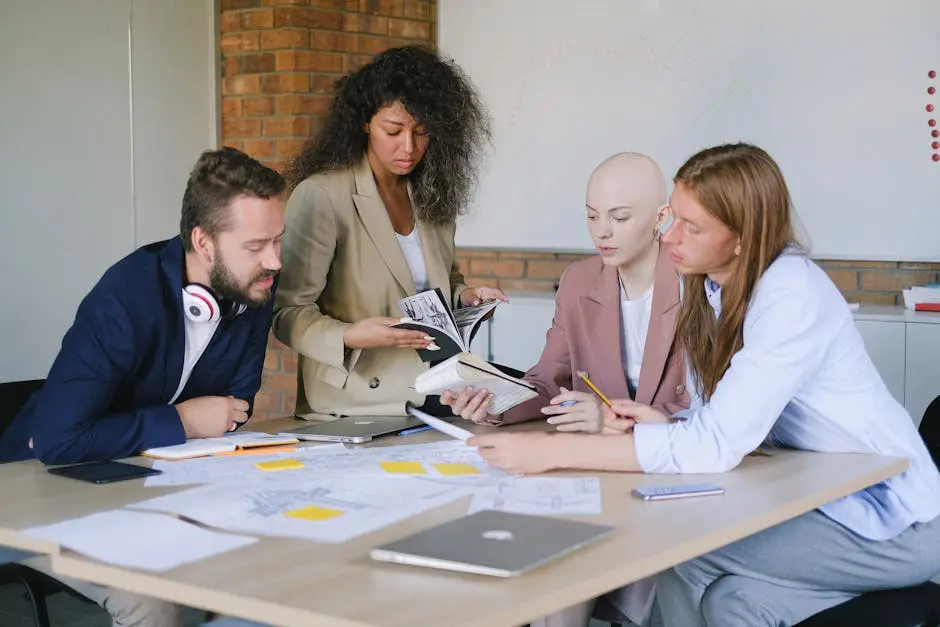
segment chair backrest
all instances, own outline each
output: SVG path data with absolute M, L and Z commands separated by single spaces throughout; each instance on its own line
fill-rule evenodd
M 41 388 L 45 381 L 44 379 L 29 380 L 4 383 L 0 384 L 0 435 L 4 432 L 16 416 L 25 405 L 33 394 Z
M 940 395 L 930 403 L 925 412 L 919 427 L 919 432 L 927 447 L 935 463 L 940 469 Z

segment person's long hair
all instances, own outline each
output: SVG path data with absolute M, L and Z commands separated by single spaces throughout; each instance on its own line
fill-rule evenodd
M 420 220 L 434 224 L 450 222 L 468 208 L 477 180 L 477 168 L 483 147 L 490 138 L 490 119 L 476 90 L 459 66 L 423 46 L 411 45 L 385 50 L 363 67 L 338 81 L 331 107 L 321 130 L 308 140 L 286 172 L 290 190 L 310 176 L 322 172 L 347 168 L 359 164 L 369 144 L 365 129 L 378 110 L 399 101 L 428 134 L 429 142 L 423 158 L 408 176 L 412 191 L 415 215 Z
M 704 273 L 684 276 L 684 296 L 677 323 L 677 336 L 687 355 L 689 366 L 704 400 L 708 401 L 728 368 L 734 355 L 743 345 L 744 318 L 760 277 L 777 256 L 790 244 L 796 244 L 791 212 L 791 198 L 783 175 L 778 165 L 763 149 L 747 144 L 739 143 L 712 147 L 696 153 L 681 166 L 674 179 L 676 185 L 682 185 L 693 194 L 702 207 L 726 226 L 740 239 L 740 252 L 730 275 L 721 288 L 721 316 L 717 319 L 706 297 Z

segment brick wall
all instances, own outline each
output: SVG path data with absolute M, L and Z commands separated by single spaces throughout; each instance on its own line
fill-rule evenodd
M 470 284 L 494 286 L 505 290 L 548 291 L 553 290 L 562 271 L 569 263 L 587 256 L 582 254 L 464 249 L 458 251 L 459 264 Z M 913 285 L 921 286 L 940 280 L 940 263 L 816 260 L 849 301 L 870 304 L 888 305 L 903 304 L 900 290 Z
M 335 79 L 368 61 L 375 54 L 389 47 L 415 41 L 433 43 L 436 38 L 436 0 L 221 0 L 221 42 L 223 66 L 222 103 L 223 143 L 234 146 L 279 169 L 294 156 L 305 138 L 320 128 Z M 472 285 L 492 285 L 507 290 L 552 291 L 565 266 L 585 255 L 555 253 L 474 249 L 457 251 L 460 266 Z M 877 304 L 898 304 L 902 288 L 937 281 L 940 264 L 845 261 L 820 262 L 849 300 Z M 297 355 L 272 338 L 267 352 L 262 389 L 254 401 L 257 420 L 292 414 L 295 402 Z

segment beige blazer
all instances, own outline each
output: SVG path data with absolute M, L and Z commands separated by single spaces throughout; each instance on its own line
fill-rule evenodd
M 616 268 L 604 265 L 600 257 L 596 256 L 573 263 L 565 270 L 556 295 L 555 315 L 539 362 L 526 373 L 525 378 L 536 386 L 539 396 L 507 411 L 502 417 L 502 423 L 506 424 L 544 417 L 540 411 L 563 387 L 590 393 L 586 384 L 573 374 L 584 369 L 594 384 L 609 398 L 630 398 L 620 339 L 622 334 L 619 281 Z M 689 407 L 690 400 L 685 385 L 685 360 L 675 341 L 675 324 L 679 306 L 679 278 L 663 247 L 655 269 L 650 321 L 645 344 L 635 401 L 656 406 L 670 413 Z
M 295 188 L 286 206 L 285 221 L 286 229 L 282 244 L 282 269 L 276 294 L 273 330 L 276 337 L 299 354 L 296 415 L 310 420 L 331 420 L 344 415 L 403 415 L 406 400 L 423 403 L 425 397 L 412 390 L 416 376 L 427 369 L 415 350 L 395 347 L 359 350 L 346 349 L 342 334 L 352 323 L 374 316 L 400 317 L 399 299 L 416 293 L 414 282 L 365 156 L 356 168 L 313 175 Z M 467 287 L 455 261 L 454 223 L 438 226 L 417 222 L 430 288 L 440 288 L 457 303 L 461 291 Z

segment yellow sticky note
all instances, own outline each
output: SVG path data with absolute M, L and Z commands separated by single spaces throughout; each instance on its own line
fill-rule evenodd
M 343 511 L 311 505 L 283 513 L 285 516 L 310 521 L 319 521 L 326 520 L 343 515 Z
M 423 466 L 420 462 L 415 462 L 411 461 L 407 462 L 397 462 L 391 461 L 389 462 L 380 462 L 380 466 L 388 473 L 419 474 L 425 474 L 425 470 Z
M 259 462 L 254 465 L 261 470 L 266 471 L 277 471 L 303 468 L 305 464 L 295 459 L 291 458 L 287 459 Z
M 437 463 L 432 465 L 443 475 L 463 475 L 480 474 L 480 470 L 471 464 L 455 463 Z

